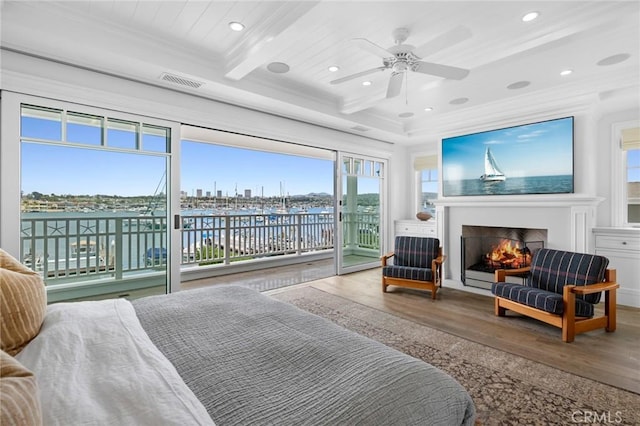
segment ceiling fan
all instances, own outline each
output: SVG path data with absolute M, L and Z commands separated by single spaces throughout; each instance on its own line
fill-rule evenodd
M 412 45 L 404 44 L 410 33 L 409 29 L 405 28 L 395 29 L 392 34 L 396 44 L 387 50 L 364 38 L 356 38 L 351 40 L 361 48 L 383 58 L 383 66 L 378 67 L 340 78 L 329 82 L 333 85 L 342 83 L 377 72 L 391 69 L 392 72 L 387 90 L 386 98 L 392 98 L 398 96 L 401 90 L 403 78 L 408 71 L 432 75 L 449 79 L 459 80 L 463 79 L 469 74 L 469 70 L 452 66 L 422 61 L 421 59 L 440 50 L 462 41 L 470 37 L 471 33 L 466 27 L 458 27 L 416 48 Z

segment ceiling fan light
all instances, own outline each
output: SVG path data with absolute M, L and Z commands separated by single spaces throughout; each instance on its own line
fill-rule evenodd
M 338 66 L 332 65 L 333 66 L 329 66 L 328 69 L 329 72 L 337 72 L 340 68 Z
M 230 29 L 237 32 L 244 30 L 245 26 L 242 23 L 233 21 L 228 24 Z
M 523 22 L 530 22 L 538 18 L 540 14 L 536 11 L 533 11 L 526 14 L 521 18 Z

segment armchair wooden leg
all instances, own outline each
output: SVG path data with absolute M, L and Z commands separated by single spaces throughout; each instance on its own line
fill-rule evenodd
M 500 306 L 498 297 L 494 298 L 494 307 L 495 315 L 498 316 L 505 316 L 506 314 L 506 309 Z
M 606 328 L 605 328 L 607 332 L 612 332 L 616 330 L 616 303 L 617 305 L 616 289 L 605 291 L 605 315 L 607 318 L 607 324 Z
M 572 291 L 573 286 L 570 285 L 564 286 L 563 290 L 564 312 L 562 318 L 562 335 L 563 341 L 569 343 L 574 341 L 575 335 L 575 295 Z
M 389 286 L 385 283 L 384 276 L 382 279 L 382 292 L 385 293 L 387 292 L 387 287 Z

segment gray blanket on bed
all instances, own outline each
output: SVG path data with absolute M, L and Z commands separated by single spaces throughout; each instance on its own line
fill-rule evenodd
M 227 286 L 185 291 L 164 296 L 154 296 L 136 300 L 133 304 L 143 327 L 154 343 L 174 365 L 181 376 L 207 409 L 212 418 L 219 426 L 236 425 L 454 425 L 473 424 L 474 404 L 465 389 L 451 377 L 435 367 L 367 338 L 345 329 L 329 321 L 246 288 Z

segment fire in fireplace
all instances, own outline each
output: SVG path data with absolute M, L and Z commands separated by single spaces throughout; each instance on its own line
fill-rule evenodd
M 521 242 L 508 239 L 502 239 L 499 243 L 483 256 L 482 262 L 485 267 L 495 270 L 496 269 L 514 269 L 529 266 L 531 261 L 531 253 L 529 247 L 525 247 L 521 248 Z
M 495 269 L 514 269 L 530 265 L 532 254 L 535 250 L 544 247 L 546 239 L 546 230 L 519 228 L 510 228 L 463 226 L 462 245 L 462 282 L 466 285 L 488 289 L 493 281 Z

